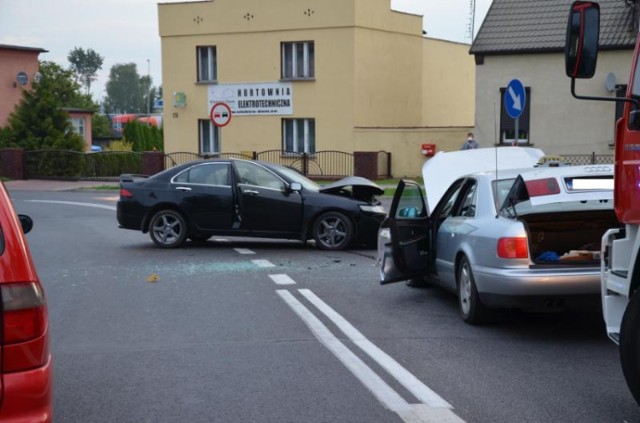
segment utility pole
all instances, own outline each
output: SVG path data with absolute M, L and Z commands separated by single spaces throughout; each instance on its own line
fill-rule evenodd
M 472 44 L 474 39 L 475 23 L 475 15 L 476 1 L 474 0 L 470 0 L 470 7 L 469 24 L 468 29 L 469 27 L 469 36 L 470 38 Z
M 147 59 L 148 69 L 148 75 L 147 73 L 148 79 L 148 84 L 146 92 L 147 114 L 147 125 L 151 124 L 150 123 L 149 121 L 150 113 L 150 91 L 151 87 L 150 68 L 150 59 Z

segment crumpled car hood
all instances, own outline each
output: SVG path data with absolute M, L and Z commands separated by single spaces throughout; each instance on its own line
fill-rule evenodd
M 375 183 L 365 178 L 356 176 L 349 176 L 340 180 L 324 186 L 320 188 L 320 192 L 331 194 L 341 195 L 345 191 L 350 191 L 353 193 L 353 197 L 360 198 L 368 198 L 370 197 L 384 194 L 384 190 Z

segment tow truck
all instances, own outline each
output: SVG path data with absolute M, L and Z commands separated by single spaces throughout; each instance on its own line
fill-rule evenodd
M 627 91 L 625 98 L 598 97 L 576 94 L 576 79 L 593 77 L 596 69 L 600 23 L 600 8 L 598 2 L 586 1 L 574 1 L 569 12 L 565 50 L 565 63 L 566 73 L 571 79 L 571 93 L 577 99 L 624 102 L 624 114 L 615 124 L 614 179 L 614 207 L 618 220 L 624 224 L 624 228 L 610 229 L 603 235 L 601 247 L 601 285 L 603 316 L 609 338 L 619 346 L 620 360 L 626 382 L 636 402 L 640 405 L 640 288 L 640 158 L 640 66 L 638 62 L 640 57 L 640 36 L 636 42 Z

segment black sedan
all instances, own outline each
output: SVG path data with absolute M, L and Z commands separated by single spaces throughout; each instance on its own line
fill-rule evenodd
M 290 168 L 259 161 L 228 159 L 189 162 L 149 177 L 122 175 L 120 179 L 120 198 L 117 205 L 117 218 L 121 228 L 137 230 L 150 234 L 152 241 L 161 248 L 174 248 L 183 245 L 187 239 L 203 241 L 213 236 L 241 236 L 306 240 L 314 239 L 318 248 L 332 250 L 344 249 L 353 244 L 364 245 L 375 245 L 378 227 L 387 213 L 376 198 L 384 191 L 373 182 L 361 177 L 349 177 L 322 187 Z

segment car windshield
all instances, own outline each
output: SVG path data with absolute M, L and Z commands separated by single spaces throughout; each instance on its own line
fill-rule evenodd
M 315 191 L 319 191 L 320 187 L 318 184 L 302 175 L 297 171 L 293 169 L 281 166 L 274 166 L 278 172 L 282 174 L 288 178 L 293 182 L 297 182 L 301 184 L 305 189 Z

